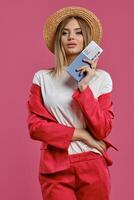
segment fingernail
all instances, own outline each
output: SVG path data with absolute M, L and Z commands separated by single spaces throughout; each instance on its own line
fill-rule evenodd
M 86 59 L 81 60 L 84 62 L 88 62 L 88 60 Z

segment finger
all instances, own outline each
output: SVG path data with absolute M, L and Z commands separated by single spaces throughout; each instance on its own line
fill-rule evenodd
M 84 59 L 83 58 L 83 62 L 93 64 L 93 63 L 97 63 L 99 59 L 99 57 L 94 60 Z
M 88 59 L 83 59 L 82 61 L 84 62 L 92 65 L 93 63 L 94 62 Z
M 99 59 L 99 57 L 95 59 L 94 62 L 97 63 Z
M 105 151 L 107 148 L 107 147 L 105 143 L 106 142 L 100 141 L 101 146 Z
M 97 144 L 104 150 L 102 151 L 106 151 L 106 148 L 105 144 L 104 144 L 100 142 Z
M 105 145 L 101 145 L 101 147 L 102 147 L 105 152 L 106 150 L 106 146 Z
M 96 69 L 96 67 L 94 66 L 96 66 L 98 61 L 93 61 L 84 59 L 86 60 L 83 61 L 89 65 L 91 69 Z
M 86 75 L 87 71 L 85 68 L 83 69 L 79 72 L 80 77 L 83 73 L 84 74 Z
M 83 65 L 85 66 L 81 66 L 81 67 L 76 69 L 76 71 L 78 71 L 82 70 L 86 68 L 90 68 L 89 67 L 88 65 Z
M 92 69 L 93 62 L 89 60 L 85 60 L 87 59 L 83 60 L 83 62 L 87 63 L 90 68 Z
M 91 142 L 87 141 L 84 141 L 85 144 L 89 145 L 89 147 L 93 146 L 91 147 L 94 148 L 98 150 L 103 156 L 104 152 L 104 151 L 102 147 L 96 142 L 91 145 Z
M 96 147 L 98 151 L 101 151 L 99 152 L 103 155 L 105 151 L 104 150 L 100 145 L 97 145 Z
M 94 61 L 97 62 L 99 61 L 99 57 Z

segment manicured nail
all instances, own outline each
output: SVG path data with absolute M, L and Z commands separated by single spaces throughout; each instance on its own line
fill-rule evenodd
M 85 61 L 85 59 L 82 59 L 82 61 Z

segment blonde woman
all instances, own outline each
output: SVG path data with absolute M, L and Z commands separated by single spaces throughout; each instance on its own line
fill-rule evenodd
M 39 179 L 44 200 L 108 200 L 111 186 L 110 179 L 109 166 L 113 163 L 107 154 L 107 150 L 110 146 L 116 149 L 106 138 L 112 130 L 112 120 L 114 116 L 112 109 L 112 101 L 111 97 L 112 89 L 112 79 L 108 72 L 102 70 L 97 67 L 97 59 L 94 63 L 86 59 L 84 65 L 77 70 L 85 74 L 84 78 L 79 82 L 75 81 L 66 71 L 66 68 L 86 46 L 92 39 L 99 44 L 102 37 L 102 27 L 100 22 L 94 13 L 84 8 L 76 7 L 67 7 L 59 10 L 49 17 L 43 31 L 44 39 L 49 50 L 54 53 L 56 62 L 55 67 L 49 70 L 43 69 L 35 73 L 29 97 L 28 104 L 29 115 L 28 118 L 28 125 L 31 138 L 42 142 L 39 175 Z

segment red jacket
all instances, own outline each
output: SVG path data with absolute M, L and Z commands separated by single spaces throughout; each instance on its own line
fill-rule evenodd
M 73 127 L 69 127 L 63 124 L 59 124 L 55 118 L 47 109 L 43 103 L 41 92 L 41 88 L 36 84 L 32 84 L 28 101 L 27 100 L 28 110 L 28 125 L 29 131 L 31 138 L 37 140 L 42 141 L 41 151 L 40 166 L 39 172 L 42 173 L 54 173 L 54 172 L 66 169 L 70 167 L 70 161 L 68 155 L 68 148 L 70 144 L 75 128 Z M 112 109 L 111 93 L 104 94 L 99 97 L 98 100 L 95 99 L 91 90 L 88 86 L 83 92 L 79 92 L 79 90 L 75 91 L 72 97 L 79 105 L 82 110 L 85 117 L 88 129 L 97 140 L 102 140 L 107 144 L 107 148 L 112 147 L 117 150 L 118 149 L 106 140 L 107 135 L 110 133 L 112 126 L 112 120 L 114 116 Z M 107 151 L 104 155 L 108 165 L 112 165 L 112 160 L 108 156 Z

